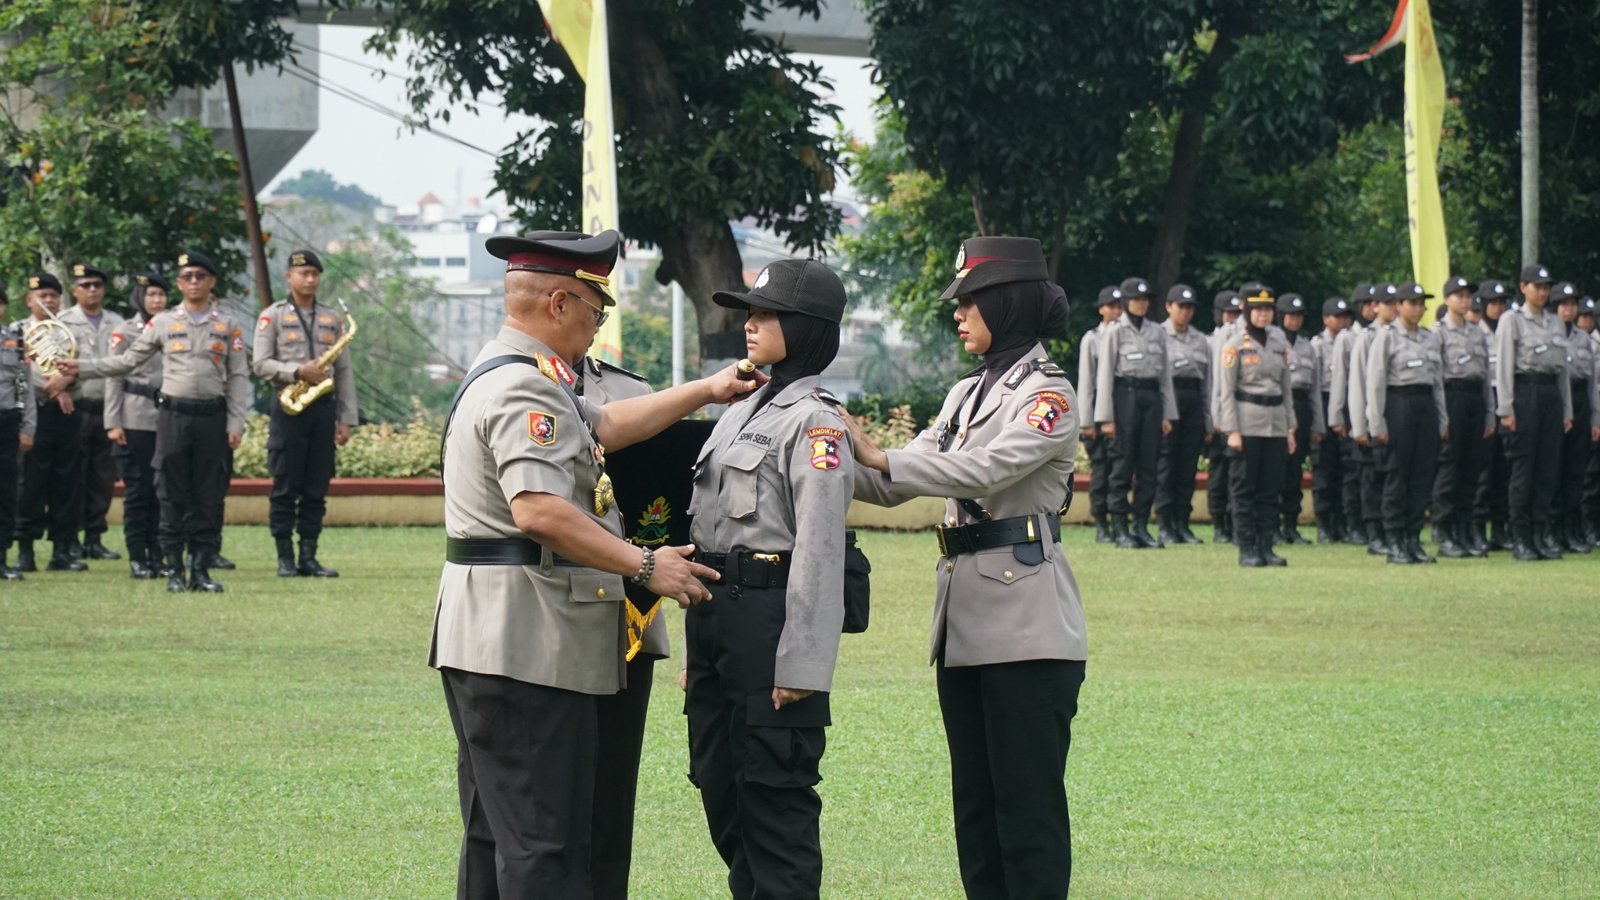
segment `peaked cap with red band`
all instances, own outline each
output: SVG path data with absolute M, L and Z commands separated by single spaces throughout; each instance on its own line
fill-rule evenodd
M 493 256 L 507 261 L 507 271 L 529 271 L 571 276 L 583 281 L 599 291 L 605 307 L 617 304 L 610 287 L 610 276 L 619 254 L 620 236 L 615 230 L 608 230 L 594 236 L 573 232 L 538 231 L 518 236 L 497 234 L 486 241 L 486 249 Z
M 969 295 L 980 289 L 1015 282 L 1047 280 L 1049 276 L 1041 245 L 1037 239 L 1020 237 L 974 237 L 964 241 L 957 259 L 957 271 L 954 279 L 938 299 L 947 300 Z

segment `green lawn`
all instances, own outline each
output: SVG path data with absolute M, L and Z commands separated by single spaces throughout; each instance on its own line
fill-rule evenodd
M 1116 552 L 1073 528 L 1066 541 L 1086 597 L 1091 652 L 1067 779 L 1074 811 L 1076 889 L 1085 897 L 1594 896 L 1600 893 L 1600 555 L 1529 566 L 1502 558 L 1396 569 L 1351 548 L 1291 548 L 1288 570 L 1238 570 L 1231 547 Z M 346 575 L 333 583 L 276 579 L 264 529 L 231 528 L 227 550 L 244 569 L 222 574 L 227 594 L 169 596 L 160 582 L 130 582 L 120 562 L 81 575 L 38 573 L 20 585 L 0 584 L 0 896 L 94 897 L 445 896 L 452 892 L 459 827 L 453 775 L 454 747 L 437 676 L 424 663 L 442 541 L 436 529 L 340 530 L 325 536 L 321 557 Z M 868 535 L 865 546 L 876 568 L 872 631 L 844 639 L 823 787 L 827 897 L 958 897 L 943 739 L 926 651 L 934 546 L 929 535 Z M 726 893 L 686 769 L 675 661 L 658 664 L 637 825 L 634 882 L 638 898 L 712 898 Z

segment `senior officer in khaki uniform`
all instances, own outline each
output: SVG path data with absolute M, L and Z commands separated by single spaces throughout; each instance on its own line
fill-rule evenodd
M 75 406 L 76 383 L 70 375 L 47 376 L 35 365 L 28 366 L 35 401 L 37 428 L 34 450 L 23 457 L 16 534 L 18 544 L 17 569 L 21 572 L 37 572 L 33 543 L 48 533 L 53 550 L 46 568 L 51 571 L 85 571 L 88 566 L 71 555 L 82 507 L 82 465 L 81 414 Z M 20 338 L 30 326 L 59 314 L 62 291 L 61 282 L 51 273 L 39 272 L 29 277 L 25 298 L 31 316 L 13 325 Z
M 1107 499 L 1112 463 L 1108 438 L 1100 435 L 1092 422 L 1083 426 L 1082 435 L 1090 466 L 1089 502 L 1091 515 L 1096 525 L 1096 543 L 1109 543 L 1115 540 L 1111 530 Z M 1079 385 L 1083 386 L 1078 398 L 1085 408 L 1093 409 L 1095 402 L 1095 374 L 1097 370 L 1100 339 L 1106 329 L 1122 315 L 1122 294 L 1119 287 L 1112 285 L 1100 289 L 1096 304 L 1100 322 L 1085 333 L 1079 344 Z
M 641 548 L 626 541 L 603 460 L 606 445 L 619 448 L 647 438 L 708 402 L 725 402 L 759 385 L 737 380 L 732 366 L 717 375 L 662 392 L 598 406 L 573 394 L 573 364 L 582 358 L 613 304 L 608 281 L 618 250 L 617 233 L 595 236 L 555 231 L 490 238 L 486 249 L 506 261 L 506 324 L 484 349 L 459 391 L 445 429 L 443 459 L 447 544 L 428 663 L 439 670 L 458 745 L 458 785 L 464 831 L 458 870 L 458 897 L 589 897 L 594 893 L 591 856 L 598 734 L 596 697 L 615 693 L 625 685 L 624 576 L 684 605 L 710 597 L 699 577 L 716 578 L 715 571 L 689 561 L 694 547 Z
M 1509 499 L 1514 557 L 1522 562 L 1562 557 L 1551 526 L 1559 481 L 1560 451 L 1563 435 L 1574 425 L 1571 386 L 1562 322 L 1548 306 L 1552 279 L 1547 268 L 1537 264 L 1525 267 L 1518 282 L 1525 303 L 1504 313 L 1495 334 L 1497 363 L 1495 368 L 1498 414 L 1506 433 L 1503 439 L 1511 465 Z
M 889 506 L 917 496 L 946 497 L 931 645 L 951 762 L 956 840 L 963 883 L 969 897 L 1061 897 L 1071 885 L 1071 836 L 1064 773 L 1087 653 L 1080 591 L 1059 539 L 1059 511 L 1070 498 L 1081 408 L 1072 385 L 1046 354 L 1043 341 L 1058 336 L 1067 321 L 1067 297 L 1051 282 L 1038 240 L 984 236 L 964 241 L 955 279 L 940 299 L 958 301 L 954 316 L 965 350 L 983 357 L 983 365 L 952 387 L 933 430 L 925 430 L 904 449 L 882 452 L 855 431 L 858 464 L 856 489 L 857 498 Z
M 1118 546 L 1125 549 L 1158 548 L 1163 545 L 1148 533 L 1148 523 L 1157 488 L 1157 470 L 1161 443 L 1170 433 L 1178 413 L 1173 391 L 1165 334 L 1160 326 L 1147 320 L 1152 291 L 1145 278 L 1127 278 L 1120 287 L 1124 306 L 1123 316 L 1106 327 L 1099 339 L 1093 418 L 1102 436 L 1108 439 L 1113 466 L 1108 498 L 1111 528 Z
M 1289 365 L 1293 390 L 1292 398 L 1297 425 L 1295 447 L 1286 460 L 1280 500 L 1277 539 L 1286 544 L 1309 543 L 1299 532 L 1297 527 L 1303 500 L 1303 465 L 1314 447 L 1321 445 L 1325 424 L 1321 401 L 1323 391 L 1320 362 L 1311 341 L 1302 335 L 1308 302 L 1301 295 L 1290 292 L 1278 298 L 1277 309 L 1280 326 L 1290 345 Z
M 1432 327 L 1439 340 L 1443 366 L 1443 382 L 1448 418 L 1448 433 L 1440 452 L 1433 493 L 1432 520 L 1439 537 L 1439 555 L 1449 558 L 1484 557 L 1487 548 L 1474 541 L 1472 533 L 1472 505 L 1479 477 L 1488 460 L 1490 441 L 1495 429 L 1489 371 L 1489 347 L 1485 332 L 1467 319 L 1476 285 L 1459 276 L 1448 279 L 1442 289 L 1447 312 Z
M 153 579 L 165 574 L 170 577 L 159 540 L 159 511 L 153 462 L 160 414 L 155 401 L 160 392 L 163 361 L 153 356 L 125 377 L 105 379 L 106 399 L 104 423 L 124 486 L 123 516 L 125 545 L 128 551 L 132 579 Z M 114 328 L 110 341 L 110 356 L 124 354 L 167 307 L 170 284 L 157 273 L 145 272 L 135 276 L 129 303 L 136 315 Z
M 315 362 L 345 336 L 345 325 L 337 310 L 317 302 L 317 290 L 324 267 L 315 252 L 303 248 L 289 255 L 286 278 L 291 296 L 268 307 L 257 319 L 252 358 L 253 372 L 273 386 L 267 447 L 273 485 L 269 500 L 269 529 L 276 545 L 279 577 L 338 577 L 338 572 L 319 563 L 317 555 L 326 507 L 326 495 L 334 473 L 335 447 L 348 443 L 351 427 L 359 422 L 355 380 L 348 347 L 332 362 L 332 372 L 326 372 Z M 286 412 L 276 396 L 278 389 L 299 382 L 314 386 L 332 378 L 333 392 L 316 400 L 296 415 Z M 293 540 L 296 530 L 300 538 L 299 557 L 296 563 Z
M 1287 339 L 1272 323 L 1277 302 L 1273 290 L 1258 282 L 1249 282 L 1239 290 L 1247 309 L 1243 327 L 1225 342 L 1220 359 L 1218 428 L 1227 434 L 1235 540 L 1239 549 L 1239 564 L 1244 567 L 1285 566 L 1288 562 L 1272 551 L 1272 530 L 1286 458 L 1294 451 L 1296 423 Z
M 126 377 L 159 353 L 163 362 L 154 465 L 161 508 L 160 538 L 170 571 L 167 590 L 218 593 L 224 588 L 209 575 L 210 558 L 220 548 L 223 504 L 228 482 L 230 451 L 239 445 L 251 393 L 242 328 L 210 302 L 219 271 L 209 257 L 193 250 L 178 256 L 178 279 L 185 303 L 157 317 L 122 356 L 67 362 L 61 368 L 82 378 Z M 187 562 L 187 580 L 181 574 Z
M 853 493 L 855 462 L 839 402 L 821 388 L 821 374 L 837 354 L 847 293 L 837 275 L 815 260 L 780 260 L 764 268 L 748 292 L 717 292 L 712 299 L 721 306 L 749 311 L 744 330 L 748 360 L 771 367 L 771 382 L 721 417 L 696 462 L 692 529 L 699 560 L 723 572 L 710 603 L 689 610 L 684 627 L 688 654 L 685 707 L 691 753 L 691 778 L 699 789 L 713 843 L 729 868 L 728 883 L 733 898 L 817 897 L 822 879 L 820 765 L 831 720 L 829 700 L 844 618 L 845 521 Z
M 0 327 L 0 580 L 20 581 L 25 576 L 7 562 L 17 520 L 19 457 L 31 449 L 37 426 L 37 409 L 34 401 L 30 365 L 21 340 L 16 331 L 8 327 Z M 4 319 L 9 304 L 4 285 L 0 283 L 0 322 Z
M 1382 306 L 1397 306 L 1397 315 L 1389 326 L 1375 330 L 1368 352 L 1365 378 L 1367 429 L 1384 481 L 1382 500 L 1388 563 L 1396 564 L 1433 563 L 1437 560 L 1423 551 L 1419 537 L 1434 479 L 1439 448 L 1449 426 L 1443 381 L 1443 358 L 1438 335 L 1420 325 L 1430 295 L 1419 283 L 1396 284 L 1396 293 L 1385 297 Z
M 1167 318 L 1162 327 L 1166 337 L 1174 397 L 1177 404 L 1177 417 L 1172 431 L 1163 441 L 1157 476 L 1159 484 L 1155 503 L 1160 530 L 1158 536 L 1163 543 L 1203 543 L 1190 528 L 1198 459 L 1212 432 L 1209 397 L 1211 392 L 1210 342 L 1192 323 L 1197 303 L 1195 291 L 1189 285 L 1175 284 L 1166 293 Z
M 76 557 L 98 560 L 119 560 L 122 556 L 104 545 L 103 536 L 108 528 L 107 520 L 117 475 L 112 442 L 107 438 L 104 417 L 106 386 L 104 382 L 90 380 L 74 392 L 74 403 L 79 412 L 83 470 L 82 507 L 78 522 L 83 532 L 83 542 L 74 541 L 70 551 Z M 109 279 L 104 271 L 94 266 L 80 263 L 71 268 L 74 305 L 60 314 L 59 318 L 75 335 L 78 359 L 105 357 L 111 350 L 111 335 L 124 321 L 122 316 L 104 308 Z

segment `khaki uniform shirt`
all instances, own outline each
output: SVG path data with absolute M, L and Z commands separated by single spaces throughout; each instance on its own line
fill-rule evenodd
M 1398 319 L 1390 325 L 1374 330 L 1374 338 L 1369 348 L 1365 380 L 1368 434 L 1375 438 L 1386 436 L 1388 432 L 1386 417 L 1388 388 L 1420 385 L 1430 387 L 1436 411 L 1439 433 L 1443 437 L 1449 426 L 1443 383 L 1443 359 L 1440 340 L 1433 331 L 1421 327 L 1409 331 Z
M 556 565 L 548 553 L 541 566 L 443 564 L 428 664 L 590 694 L 614 694 L 626 685 L 623 577 L 584 567 Z M 504 365 L 478 378 L 461 399 L 444 439 L 445 527 L 447 536 L 461 538 L 525 538 L 514 522 L 509 503 L 522 492 L 544 493 L 567 500 L 620 540 L 624 527 L 615 504 L 602 515 L 594 510 L 594 488 L 604 469 L 585 421 L 599 422 L 601 408 L 581 398 L 583 418 L 562 385 L 529 365 Z M 473 363 L 508 354 L 556 359 L 551 349 L 519 330 L 504 326 Z
M 1114 422 L 1114 382 L 1119 377 L 1157 380 L 1162 400 L 1162 417 L 1169 421 L 1177 419 L 1177 409 L 1171 381 L 1171 374 L 1165 335 L 1161 327 L 1145 318 L 1136 326 L 1126 313 L 1102 329 L 1097 356 L 1094 418 L 1095 424 Z
M 0 329 L 0 409 L 20 409 L 22 415 L 20 433 L 31 436 L 36 434 L 38 412 L 35 397 L 31 365 L 27 358 L 18 326 Z
M 1248 437 L 1285 437 L 1297 428 L 1293 402 L 1287 338 L 1281 330 L 1274 326 L 1267 328 L 1265 347 L 1246 329 L 1241 329 L 1227 340 L 1221 355 L 1220 384 L 1221 414 L 1218 418 L 1218 428 L 1225 433 L 1237 431 Z M 1238 400 L 1238 393 L 1264 397 L 1279 397 L 1283 401 L 1275 407 Z
M 1450 317 L 1446 316 L 1435 323 L 1432 329 L 1440 340 L 1443 363 L 1443 377 L 1445 382 L 1469 379 L 1476 379 L 1482 382 L 1482 394 L 1485 407 L 1484 429 L 1493 428 L 1495 423 L 1492 389 L 1492 369 L 1487 331 L 1464 320 L 1459 326 L 1452 323 Z
M 1195 380 L 1200 382 L 1203 397 L 1209 398 L 1212 390 L 1211 346 L 1207 336 L 1191 325 L 1183 332 L 1178 332 L 1169 318 L 1163 325 L 1170 362 L 1170 376 L 1172 381 Z M 1212 429 L 1210 403 L 1205 405 L 1203 430 L 1208 434 Z
M 889 450 L 890 475 L 864 469 L 857 473 L 856 497 L 881 505 L 895 505 L 916 496 L 945 496 L 947 526 L 974 521 L 956 500 L 973 499 L 995 519 L 1030 516 L 1036 520 L 1036 533 L 1043 536 L 1043 562 L 1035 566 L 1018 562 L 1010 545 L 939 560 L 929 663 L 942 657 L 946 666 L 959 667 L 1041 659 L 1085 660 L 1087 647 L 1081 593 L 1061 544 L 1050 541 L 1045 516 L 1058 511 L 1070 487 L 1078 441 L 1080 404 L 1068 379 L 1032 369 L 1030 361 L 1045 357 L 1045 347 L 1037 344 L 1009 375 L 993 384 L 979 403 L 972 402 L 981 372 L 958 381 L 947 397 L 934 429 L 924 430 L 903 450 Z
M 846 423 L 840 411 L 820 389 L 820 378 L 813 376 L 794 380 L 757 412 L 757 402 L 770 390 L 766 385 L 728 409 L 718 421 L 697 462 L 694 493 L 690 506 L 693 543 L 702 552 L 725 553 L 738 549 L 783 554 L 789 559 L 784 620 L 775 662 L 775 685 L 817 691 L 830 691 L 842 631 L 846 518 L 852 497 L 856 468 Z
M 119 356 L 85 360 L 80 363 L 80 378 L 125 377 L 159 354 L 162 360 L 162 393 L 170 397 L 200 400 L 227 397 L 227 432 L 242 434 L 245 415 L 252 397 L 242 329 L 230 317 L 213 305 L 197 322 L 191 318 L 185 305 L 173 309 L 158 314 L 127 350 Z
M 1321 395 L 1323 391 L 1322 368 L 1316 349 L 1311 340 L 1304 337 L 1303 332 L 1297 333 L 1292 339 L 1284 332 L 1290 347 L 1289 363 L 1293 390 L 1308 392 L 1311 402 L 1311 419 L 1309 426 L 1311 435 L 1326 432 Z
M 343 318 L 331 308 L 315 303 L 309 312 L 298 311 L 291 298 L 273 303 L 258 316 L 253 346 L 253 370 L 257 376 L 280 388 L 298 381 L 297 369 L 303 364 L 317 359 L 345 333 Z M 337 423 L 353 426 L 359 422 L 355 381 L 352 370 L 351 348 L 347 347 L 332 364 Z
M 1568 363 L 1573 390 L 1587 390 L 1589 400 L 1592 423 L 1574 422 L 1574 429 L 1600 427 L 1600 397 L 1597 393 L 1597 382 L 1600 378 L 1600 355 L 1596 351 L 1594 342 L 1588 334 L 1573 326 L 1568 326 L 1565 338 L 1568 349 Z
M 586 356 L 577 368 L 577 382 L 574 386 L 577 393 L 599 406 L 612 402 L 652 393 L 652 389 L 647 381 L 620 370 L 600 365 L 592 358 Z M 658 613 L 641 636 L 640 655 L 664 659 L 671 655 L 666 616 Z
M 111 353 L 111 335 L 124 321 L 123 317 L 116 313 L 104 309 L 97 323 L 91 321 L 81 308 L 75 305 L 60 313 L 57 318 L 71 330 L 76 341 L 77 357 L 81 360 L 103 357 Z M 106 394 L 106 383 L 101 380 L 90 380 L 86 382 L 75 382 L 68 392 L 75 398 L 104 401 Z
M 1547 307 L 1537 314 L 1524 306 L 1507 310 L 1502 316 L 1495 334 L 1496 354 L 1495 376 L 1497 392 L 1497 416 L 1514 416 L 1514 375 L 1530 373 L 1546 373 L 1555 375 L 1563 405 L 1563 420 L 1572 419 L 1571 388 L 1567 362 L 1565 327 L 1555 312 Z
M 105 429 L 122 428 L 126 430 L 156 431 L 158 411 L 154 398 L 126 390 L 129 383 L 149 386 L 159 390 L 162 382 L 162 360 L 153 356 L 123 378 L 105 379 L 106 397 L 104 424 Z M 111 333 L 110 356 L 121 356 L 153 321 L 137 317 L 123 322 Z

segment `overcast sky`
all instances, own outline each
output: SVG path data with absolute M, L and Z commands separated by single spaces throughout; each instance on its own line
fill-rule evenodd
M 493 186 L 494 159 L 433 134 L 403 132 L 395 121 L 324 89 L 320 91 L 319 130 L 264 191 L 269 194 L 275 183 L 307 169 L 325 169 L 338 181 L 357 185 L 391 205 L 411 204 L 430 191 L 449 204 L 472 197 L 487 198 Z M 382 76 L 374 68 L 404 73 L 404 57 L 390 60 L 363 52 L 361 45 L 372 29 L 319 25 L 321 51 L 316 60 L 323 80 L 398 111 L 407 110 L 402 79 Z M 875 95 L 864 59 L 807 56 L 800 58 L 818 63 L 835 86 L 834 102 L 840 105 L 843 124 L 861 138 L 870 138 L 873 130 L 872 100 Z M 497 152 L 528 127 L 529 119 L 482 107 L 476 117 L 457 110 L 442 130 L 478 147 Z M 365 65 L 344 61 L 340 57 L 363 60 Z

